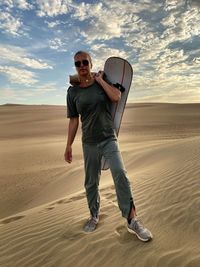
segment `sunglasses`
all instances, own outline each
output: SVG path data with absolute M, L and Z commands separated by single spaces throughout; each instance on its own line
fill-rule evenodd
M 88 66 L 89 64 L 89 62 L 86 58 L 85 60 L 79 61 L 75 61 L 74 63 L 77 68 L 81 67 L 81 62 L 83 66 Z

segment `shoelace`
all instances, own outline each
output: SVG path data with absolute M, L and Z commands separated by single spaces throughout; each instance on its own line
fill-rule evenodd
M 88 225 L 91 225 L 93 223 L 97 224 L 98 221 L 93 217 L 89 217 L 91 218 L 88 218 Z
M 141 220 L 140 219 L 136 219 L 135 221 L 134 219 L 134 228 L 137 230 L 143 230 L 144 228 L 144 226 Z

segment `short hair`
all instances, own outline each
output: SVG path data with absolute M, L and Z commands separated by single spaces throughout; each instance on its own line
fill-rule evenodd
M 90 54 L 88 52 L 81 50 L 77 52 L 76 52 L 74 56 L 74 58 L 78 55 L 82 54 L 86 54 L 87 55 L 89 59 L 91 64 L 92 64 L 92 60 Z

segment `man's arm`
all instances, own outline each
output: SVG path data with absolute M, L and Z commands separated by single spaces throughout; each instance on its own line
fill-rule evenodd
M 103 71 L 99 71 L 94 77 L 95 79 L 102 87 L 112 102 L 117 102 L 119 101 L 121 97 L 121 93 L 118 89 L 113 86 L 109 85 L 106 81 L 103 80 L 103 76 L 104 72 Z
M 68 132 L 67 143 L 64 155 L 65 159 L 66 162 L 71 163 L 72 161 L 72 145 L 74 141 L 78 128 L 79 124 L 79 118 L 77 117 L 73 117 L 75 118 L 70 118 L 68 128 Z

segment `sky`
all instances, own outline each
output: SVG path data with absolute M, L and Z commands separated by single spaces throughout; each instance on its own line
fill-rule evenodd
M 109 0 L 98 1 L 90 0 L 85 1 L 73 0 L 0 0 L 0 104 L 10 103 L 27 104 L 42 104 L 65 105 L 67 89 L 69 85 L 68 75 L 76 73 L 73 63 L 73 54 L 80 50 L 86 50 L 91 54 L 93 61 L 93 71 L 102 70 L 106 59 L 111 56 L 117 56 L 127 59 L 132 65 L 134 74 L 133 81 L 128 100 L 130 102 L 156 102 L 189 103 L 200 102 L 200 0 Z

